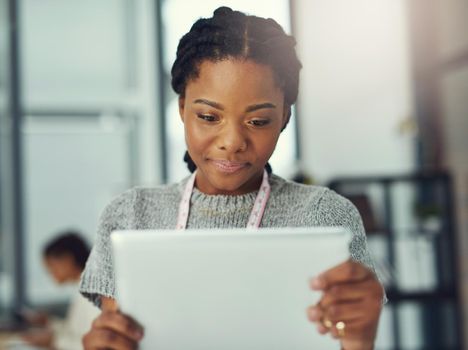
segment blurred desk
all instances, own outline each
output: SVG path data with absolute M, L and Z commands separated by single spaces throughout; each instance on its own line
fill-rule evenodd
M 0 332 L 0 350 L 6 349 L 7 342 L 12 339 L 14 338 L 17 333 L 9 332 Z
M 13 332 L 0 332 L 0 342 L 3 341 L 5 341 L 12 338 L 13 337 L 19 333 Z
M 40 350 L 43 348 L 39 348 L 28 345 L 25 343 L 19 340 L 17 336 L 19 334 L 16 332 L 0 332 L 0 350 Z

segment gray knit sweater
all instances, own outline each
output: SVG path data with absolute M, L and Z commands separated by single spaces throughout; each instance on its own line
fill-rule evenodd
M 99 296 L 115 297 L 114 272 L 109 238 L 112 231 L 126 229 L 175 229 L 179 204 L 187 179 L 176 184 L 160 186 L 153 188 L 135 188 L 125 192 L 113 200 L 105 209 L 100 219 L 96 240 L 81 280 L 80 292 L 99 306 Z M 366 241 L 365 233 L 359 213 L 350 201 L 324 187 L 303 185 L 287 181 L 273 174 L 270 178 L 271 193 L 261 225 L 263 227 L 302 227 L 325 226 L 344 226 L 352 231 L 352 240 L 350 246 L 350 254 L 353 259 L 373 268 Z M 208 228 L 241 228 L 246 227 L 257 192 L 234 196 L 220 195 L 206 195 L 195 188 L 191 200 L 190 212 L 187 227 L 189 229 Z

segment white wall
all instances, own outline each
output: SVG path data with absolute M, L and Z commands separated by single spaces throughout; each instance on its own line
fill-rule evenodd
M 139 183 L 161 183 L 159 144 L 158 119 L 156 114 L 158 110 L 156 49 L 157 45 L 154 21 L 154 2 L 150 0 L 139 1 L 123 0 L 84 0 L 80 1 L 68 0 L 57 1 L 53 0 L 22 0 L 21 5 L 21 20 L 22 90 L 25 111 L 38 110 L 54 110 L 97 111 L 105 114 L 117 111 L 138 116 L 139 132 Z
M 438 48 L 439 62 L 445 62 L 464 55 L 464 63 L 455 68 L 445 71 L 440 87 L 442 106 L 442 120 L 444 147 L 445 165 L 451 172 L 454 178 L 454 197 L 456 208 L 459 253 L 460 285 L 464 307 L 464 326 L 463 333 L 465 342 L 468 346 L 468 253 L 468 194 L 468 65 L 466 57 L 468 50 L 468 2 L 464 0 L 444 0 L 433 2 L 436 6 L 438 36 L 436 46 Z
M 325 182 L 336 176 L 400 173 L 414 169 L 413 135 L 399 132 L 400 125 L 413 111 L 412 101 L 405 6 L 403 0 L 298 0 L 295 13 L 297 38 L 299 54 L 304 66 L 302 73 L 299 102 L 300 124 L 304 169 L 321 182 Z
M 326 183 L 337 176 L 382 175 L 407 173 L 415 169 L 414 132 L 401 132 L 402 124 L 413 122 L 409 118 L 414 111 L 412 92 L 408 36 L 405 0 L 297 0 L 295 18 L 296 37 L 298 42 L 298 51 L 304 67 L 302 73 L 298 106 L 303 168 L 320 183 Z M 401 326 L 406 331 L 403 335 L 405 344 L 416 344 L 419 340 L 418 310 L 408 309 L 405 314 L 406 320 Z M 386 309 L 381 320 L 377 344 L 381 349 L 392 348 L 393 342 L 389 314 L 393 309 Z M 404 189 L 398 193 L 403 198 L 398 202 L 411 203 L 412 191 Z M 406 228 L 411 226 L 410 215 L 398 215 L 404 218 L 397 223 Z
M 61 230 L 69 228 L 81 229 L 88 237 L 90 241 L 94 240 L 98 216 L 112 197 L 135 184 L 153 184 L 161 182 L 158 116 L 156 41 L 154 18 L 154 1 L 112 0 L 60 0 L 22 0 L 20 6 L 23 102 L 26 113 L 43 112 L 41 116 L 33 115 L 25 119 L 23 127 L 25 203 L 26 271 L 28 278 L 27 295 L 32 303 L 52 301 L 65 294 L 54 286 L 41 264 L 41 249 L 46 241 Z M 60 115 L 60 111 L 75 112 L 76 116 Z M 47 111 L 59 113 L 53 117 L 47 116 Z M 93 111 L 97 115 L 85 116 Z
M 464 305 L 464 331 L 465 343 L 468 344 L 468 256 L 466 252 L 468 251 L 468 136 L 468 64 L 465 67 L 454 71 L 446 75 L 442 82 L 443 92 L 443 113 L 444 133 L 446 160 L 446 167 L 450 169 L 454 179 L 454 199 L 457 211 L 456 210 L 458 236 L 460 279 L 459 283 L 462 293 L 462 298 Z
M 449 59 L 468 50 L 468 2 L 464 0 L 438 0 L 434 2 L 437 18 L 437 27 L 438 33 L 437 48 L 441 59 Z
M 457 210 L 456 214 L 457 220 L 459 256 L 460 278 L 460 287 L 462 291 L 462 296 L 464 304 L 464 310 L 465 326 L 464 331 L 465 343 L 468 344 L 468 256 L 466 252 L 468 251 L 468 136 L 468 65 L 464 68 L 447 75 L 443 81 L 444 123 L 444 128 L 445 150 L 447 157 L 447 166 L 453 174 L 455 183 L 454 199 Z
M 25 244 L 27 293 L 28 299 L 35 303 L 47 303 L 61 298 L 69 292 L 61 286 L 55 285 L 42 264 L 42 248 L 61 231 L 68 229 L 77 230 L 83 234 L 89 243 L 93 242 L 100 213 L 112 197 L 128 188 L 131 170 L 130 155 L 128 151 L 132 130 L 130 125 L 116 117 L 103 124 L 99 119 L 74 117 L 30 117 L 26 119 L 23 127 L 24 169 L 25 173 L 24 184 Z

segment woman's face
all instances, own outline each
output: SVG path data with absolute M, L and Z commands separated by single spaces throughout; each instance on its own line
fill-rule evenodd
M 284 106 L 284 94 L 275 82 L 271 68 L 248 60 L 230 59 L 216 62 L 204 61 L 199 65 L 199 77 L 188 83 L 185 92 L 185 97 L 179 99 L 179 110 L 185 129 L 185 136 L 189 154 L 197 166 L 196 186 L 201 191 L 208 194 L 242 194 L 257 190 L 260 185 L 264 167 L 273 152 L 282 128 L 288 117 L 288 106 Z
M 53 278 L 58 284 L 62 284 L 73 281 L 79 279 L 80 273 L 81 271 L 75 263 L 72 254 L 65 254 L 60 256 L 45 256 L 44 261 L 45 265 L 48 271 Z

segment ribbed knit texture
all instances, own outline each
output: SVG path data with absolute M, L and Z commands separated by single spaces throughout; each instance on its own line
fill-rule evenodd
M 173 229 L 176 225 L 179 205 L 187 178 L 177 184 L 148 188 L 135 188 L 125 192 L 112 201 L 105 209 L 100 219 L 96 240 L 82 277 L 80 288 L 80 292 L 99 306 L 99 296 L 115 297 L 114 274 L 109 237 L 112 231 L 127 229 Z M 275 175 L 270 176 L 271 193 L 262 222 L 260 227 L 293 227 L 342 226 L 348 228 L 352 233 L 352 240 L 350 246 L 350 254 L 353 259 L 373 269 L 373 265 L 367 247 L 365 233 L 359 213 L 352 203 L 343 197 L 324 187 L 303 185 L 287 181 Z M 257 192 L 234 196 L 220 195 L 206 195 L 195 188 L 192 197 L 187 229 L 209 228 L 242 228 L 247 226 L 248 219 L 256 197 Z

